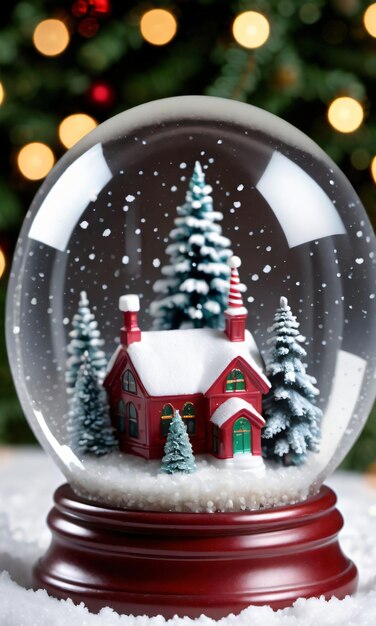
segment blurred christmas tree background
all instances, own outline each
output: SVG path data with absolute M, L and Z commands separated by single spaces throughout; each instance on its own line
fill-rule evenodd
M 21 223 L 33 196 L 55 161 L 84 134 L 112 115 L 144 102 L 164 97 L 188 94 L 207 94 L 245 101 L 266 109 L 292 123 L 312 138 L 334 159 L 356 188 L 374 225 L 376 220 L 375 195 L 376 171 L 376 115 L 369 100 L 376 91 L 376 4 L 359 0 L 257 0 L 253 1 L 185 0 L 125 3 L 107 0 L 79 0 L 68 2 L 56 0 L 25 0 L 2 4 L 1 14 L 3 22 L 0 32 L 0 137 L 3 159 L 0 174 L 0 309 L 1 313 L 0 360 L 0 443 L 24 443 L 33 440 L 16 398 L 7 363 L 3 330 L 6 283 L 13 251 Z M 376 460 L 376 420 L 371 418 L 357 445 L 346 460 L 347 467 L 364 469 Z

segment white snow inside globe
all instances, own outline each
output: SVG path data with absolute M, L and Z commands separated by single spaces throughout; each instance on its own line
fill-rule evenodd
M 376 339 L 375 310 L 375 236 L 358 196 L 342 173 L 320 148 L 294 127 L 266 112 L 246 104 L 209 97 L 189 96 L 152 102 L 123 113 L 102 124 L 66 153 L 40 188 L 27 215 L 16 247 L 7 300 L 7 339 L 10 362 L 19 398 L 35 435 L 80 496 L 120 508 L 179 511 L 241 511 L 294 503 L 317 491 L 327 476 L 339 465 L 361 431 L 374 400 Z

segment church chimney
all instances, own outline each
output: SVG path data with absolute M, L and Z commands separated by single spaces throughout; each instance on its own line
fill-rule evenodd
M 124 325 L 121 330 L 120 338 L 122 346 L 128 346 L 135 342 L 141 341 L 141 331 L 138 325 L 138 316 L 137 314 L 140 309 L 139 297 L 137 295 L 130 294 L 119 297 L 119 309 L 124 313 Z
M 245 337 L 246 320 L 248 314 L 247 310 L 244 306 L 241 291 L 243 286 L 240 283 L 238 268 L 241 264 L 240 258 L 236 256 L 232 256 L 229 260 L 229 263 L 231 270 L 229 296 L 228 297 L 228 308 L 224 311 L 225 319 L 225 331 L 228 337 L 232 341 L 244 341 Z

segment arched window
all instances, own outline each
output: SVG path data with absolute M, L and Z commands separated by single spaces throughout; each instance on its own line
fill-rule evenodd
M 165 404 L 162 410 L 161 417 L 161 430 L 162 436 L 167 437 L 169 430 L 170 424 L 172 420 L 174 413 L 174 409 L 172 405 L 170 404 Z
M 126 369 L 123 375 L 122 380 L 122 387 L 124 391 L 135 394 L 137 393 L 136 381 L 132 373 L 129 369 Z
M 182 417 L 186 426 L 188 434 L 194 434 L 196 431 L 196 414 L 194 405 L 190 401 L 184 404 L 182 412 Z
M 128 421 L 128 431 L 130 437 L 138 438 L 139 436 L 138 418 L 138 414 L 137 410 L 135 406 L 132 402 L 128 402 L 126 406 L 126 410 Z
M 124 434 L 125 432 L 125 424 L 126 412 L 126 408 L 125 404 L 123 400 L 120 400 L 118 404 L 117 410 L 118 422 L 118 433 L 120 434 Z
M 245 391 L 246 388 L 245 383 L 245 378 L 241 370 L 237 369 L 233 369 L 227 377 L 226 382 L 226 392 L 234 392 Z

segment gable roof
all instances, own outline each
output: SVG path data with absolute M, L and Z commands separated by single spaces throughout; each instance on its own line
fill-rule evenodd
M 201 393 L 205 393 L 232 360 L 240 356 L 258 375 L 269 388 L 270 384 L 262 371 L 261 357 L 252 335 L 247 330 L 244 342 L 231 342 L 222 330 L 206 329 L 191 329 L 143 332 L 141 341 L 132 343 L 128 348 L 128 354 L 148 394 L 152 396 L 168 395 L 173 396 Z
M 251 404 L 243 399 L 234 397 L 227 400 L 218 407 L 211 416 L 210 421 L 214 424 L 220 427 L 225 423 L 233 416 L 240 411 L 246 411 L 250 413 L 259 420 L 263 426 L 265 424 L 265 420 Z

